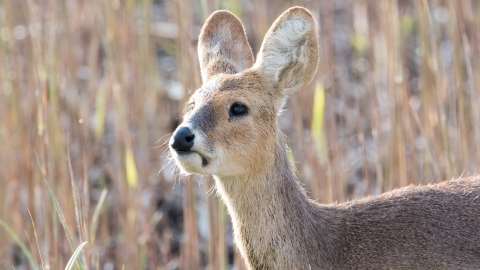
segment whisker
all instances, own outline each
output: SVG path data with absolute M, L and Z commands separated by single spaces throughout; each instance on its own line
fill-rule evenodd
M 163 156 L 160 158 L 163 158 L 165 162 L 163 164 L 158 173 L 158 176 L 167 166 L 172 165 L 173 161 L 174 163 L 173 159 L 170 158 L 172 157 L 167 156 Z
M 211 188 L 206 192 L 207 197 L 211 196 L 212 195 L 215 190 L 216 192 L 216 186 L 214 183 Z
M 152 144 L 157 144 L 161 141 L 163 140 L 165 141 L 161 144 L 165 144 L 164 143 L 169 141 L 170 137 L 174 134 L 172 133 L 168 133 L 166 134 Z M 168 135 L 168 141 L 166 138 Z

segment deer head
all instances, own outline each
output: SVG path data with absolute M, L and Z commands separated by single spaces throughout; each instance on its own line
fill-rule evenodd
M 178 166 L 186 173 L 206 174 L 222 177 L 253 174 L 257 174 L 269 169 L 274 161 L 274 153 L 277 148 L 281 134 L 277 127 L 277 117 L 286 97 L 310 82 L 316 72 L 318 60 L 318 45 L 316 24 L 310 12 L 303 8 L 297 7 L 288 10 L 275 21 L 265 36 L 255 64 L 251 48 L 248 43 L 242 23 L 229 11 L 218 11 L 212 14 L 204 25 L 199 38 L 198 49 L 203 84 L 190 98 L 185 108 L 183 122 L 176 130 L 170 140 L 171 151 Z

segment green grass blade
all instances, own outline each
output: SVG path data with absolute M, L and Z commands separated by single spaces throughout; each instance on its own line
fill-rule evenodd
M 46 185 L 55 208 L 58 216 L 63 227 L 66 233 L 68 241 L 73 252 L 74 248 L 73 239 L 68 229 L 65 217 L 64 216 L 59 203 L 55 195 L 43 170 L 40 170 L 42 174 L 44 182 Z M 36 159 L 39 166 L 41 169 L 41 165 L 39 160 L 38 157 L 35 152 Z
M 65 270 L 69 270 L 73 269 L 75 263 L 82 250 L 84 247 L 88 242 L 86 241 L 82 243 L 77 247 L 77 248 L 71 257 L 67 264 L 65 268 Z
M 98 89 L 96 96 L 95 119 L 95 123 L 94 132 L 97 140 L 99 140 L 103 136 L 105 123 L 106 105 L 105 107 L 106 101 L 106 91 L 102 84 L 102 86 Z
M 326 147 L 323 135 L 324 116 L 325 108 L 325 93 L 323 84 L 319 79 L 316 84 L 314 95 L 312 116 L 311 133 L 316 145 L 317 151 L 322 158 L 326 155 Z
M 58 201 L 55 195 L 43 170 L 40 170 L 42 174 L 44 182 L 45 183 L 47 187 L 52 201 L 56 210 L 58 216 L 63 227 L 65 232 L 66 232 L 67 238 L 68 241 L 73 252 L 74 246 L 73 239 L 68 229 L 67 223 Z M 38 166 L 41 168 L 41 165 L 37 155 L 34 151 Z M 80 264 L 79 268 L 84 270 L 84 268 L 83 264 Z
M 98 218 L 106 197 L 107 193 L 107 189 L 105 187 L 102 192 L 94 212 L 92 219 L 90 230 L 90 238 L 92 242 L 95 236 L 97 230 L 98 222 Z
M 20 248 L 27 258 L 32 268 L 38 270 L 38 268 L 32 255 L 29 251 L 24 244 L 11 228 L 2 220 L 0 218 L 0 226 L 2 226 L 17 244 Z
M 134 187 L 137 185 L 138 179 L 138 175 L 135 161 L 134 157 L 133 152 L 130 146 L 127 145 L 127 147 L 125 155 L 125 160 L 126 174 L 127 182 L 130 187 Z

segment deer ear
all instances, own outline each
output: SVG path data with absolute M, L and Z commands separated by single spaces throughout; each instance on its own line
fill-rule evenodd
M 260 73 L 269 81 L 274 88 L 282 90 L 284 95 L 291 94 L 310 82 L 316 73 L 318 62 L 318 45 L 317 28 L 316 23 L 309 11 L 301 7 L 294 7 L 289 9 L 277 18 L 265 36 L 254 67 Z
M 253 54 L 246 37 L 244 27 L 238 18 L 229 11 L 215 11 L 207 20 L 204 25 L 199 36 L 198 51 L 203 82 L 207 82 L 212 76 L 222 73 L 227 73 L 232 74 L 237 73 L 249 68 L 253 65 Z

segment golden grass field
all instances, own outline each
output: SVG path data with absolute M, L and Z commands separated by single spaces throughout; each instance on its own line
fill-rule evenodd
M 280 120 L 300 179 L 311 197 L 325 203 L 364 197 L 411 184 L 425 184 L 477 173 L 480 165 L 480 0 L 388 0 L 382 1 L 352 0 L 284 1 L 197 0 L 193 1 L 109 0 L 5 0 L 0 5 L 0 269 L 244 269 L 242 260 L 235 251 L 229 218 L 224 205 L 216 195 L 210 177 L 191 176 L 186 178 L 178 175 L 168 157 L 168 138 L 181 120 L 183 105 L 189 94 L 201 85 L 196 48 L 199 31 L 206 18 L 216 9 L 228 9 L 242 19 L 253 51 L 258 51 L 264 35 L 275 18 L 291 6 L 300 5 L 311 10 L 320 25 L 320 66 L 314 81 L 290 98 Z

